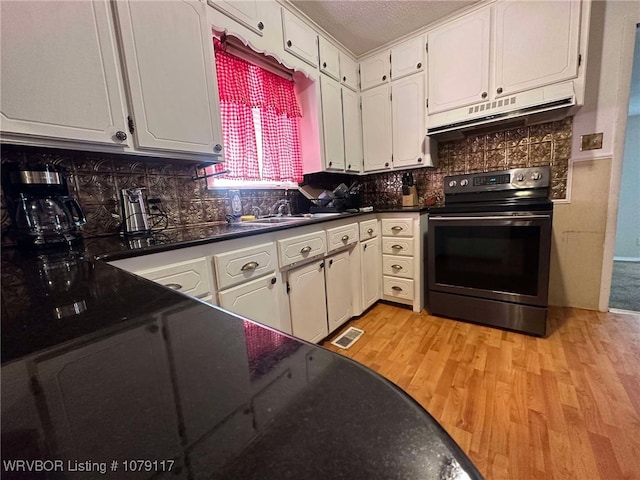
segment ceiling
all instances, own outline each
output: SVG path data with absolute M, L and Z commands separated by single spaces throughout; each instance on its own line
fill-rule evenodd
M 405 35 L 428 25 L 459 10 L 478 2 L 478 0 L 289 0 L 293 4 L 357 56 L 361 55 Z

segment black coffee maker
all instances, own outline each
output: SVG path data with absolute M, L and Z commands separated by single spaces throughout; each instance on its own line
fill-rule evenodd
M 76 245 L 82 242 L 82 236 L 78 228 L 86 223 L 86 217 L 78 202 L 70 194 L 65 175 L 61 168 L 51 164 L 4 164 L 2 175 L 4 192 L 18 245 L 22 247 L 40 249 L 67 247 Z

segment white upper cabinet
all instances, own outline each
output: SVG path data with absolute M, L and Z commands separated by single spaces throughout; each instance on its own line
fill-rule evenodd
M 261 5 L 270 3 L 254 0 L 233 1 L 219 0 L 208 0 L 208 4 L 214 8 L 223 12 L 229 17 L 247 28 L 259 36 L 263 36 L 265 28 L 265 22 L 261 10 Z
M 493 73 L 493 93 L 496 98 L 575 78 L 578 72 L 580 21 L 580 11 L 581 5 L 579 1 L 544 1 L 528 2 L 498 1 L 495 5 L 494 52 Z
M 170 2 L 114 2 L 120 26 L 125 63 L 128 75 L 131 103 L 135 125 L 136 147 L 142 149 L 196 153 L 213 155 L 222 153 L 222 141 L 211 32 L 206 20 L 206 5 L 200 2 L 179 0 Z
M 425 121 L 426 115 L 424 74 L 409 77 L 391 84 L 392 92 L 393 157 L 393 168 L 426 165 L 424 144 L 425 140 Z
M 344 135 L 345 169 L 347 172 L 358 173 L 362 171 L 363 163 L 362 130 L 358 94 L 348 88 L 342 87 L 342 107 Z
M 344 53 L 340 52 L 339 56 L 340 68 L 340 80 L 342 84 L 350 88 L 355 91 L 359 90 L 358 89 L 358 66 L 357 62 L 352 59 Z
M 317 42 L 318 37 L 315 31 L 299 18 L 287 10 L 283 8 L 282 13 L 283 36 L 284 50 L 303 60 L 316 68 L 318 64 L 318 51 Z
M 390 81 L 390 55 L 389 51 L 384 51 L 372 57 L 370 57 L 360 63 L 360 72 L 361 90 L 363 91 L 372 88 Z
M 111 145 L 127 145 L 129 141 L 118 62 L 116 41 L 109 1 L 81 2 L 24 2 L 2 1 L 0 5 L 2 57 L 0 64 L 1 80 L 0 107 L 2 133 L 19 136 L 52 138 Z
M 361 94 L 364 162 L 364 172 L 391 168 L 392 160 L 392 132 L 390 90 L 390 85 L 383 85 Z
M 322 119 L 324 138 L 324 146 L 325 168 L 329 170 L 344 170 L 345 160 L 343 126 L 341 92 L 340 84 L 336 81 L 326 76 L 320 75 L 321 91 Z
M 464 16 L 433 31 L 428 34 L 428 66 L 429 78 L 428 87 L 429 113 L 431 114 L 479 102 L 487 98 L 489 89 L 489 68 L 491 11 L 488 7 Z
M 405 76 L 420 72 L 424 70 L 424 58 L 426 50 L 426 44 L 424 36 L 420 35 L 392 48 L 391 51 L 391 79 L 396 80 Z
M 319 61 L 320 71 L 328 75 L 336 80 L 340 80 L 340 73 L 339 50 L 332 44 L 320 36 L 318 37 L 319 47 Z

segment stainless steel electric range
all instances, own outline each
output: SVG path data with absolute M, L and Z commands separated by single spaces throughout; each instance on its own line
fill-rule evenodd
M 427 294 L 429 311 L 433 314 L 516 331 L 538 336 L 546 335 L 549 269 L 553 205 L 549 198 L 549 167 L 534 167 L 500 171 L 450 176 L 445 177 L 445 206 L 429 209 L 427 241 Z

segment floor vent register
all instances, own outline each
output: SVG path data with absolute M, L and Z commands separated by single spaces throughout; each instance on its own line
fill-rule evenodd
M 343 349 L 347 349 L 351 347 L 365 332 L 361 330 L 354 327 L 350 327 L 343 333 L 333 341 L 332 340 L 331 344 Z

